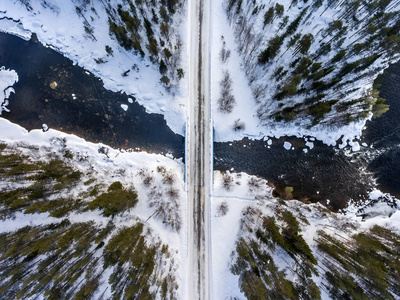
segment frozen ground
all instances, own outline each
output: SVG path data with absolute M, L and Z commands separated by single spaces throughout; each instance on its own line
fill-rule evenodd
M 213 1 L 212 6 L 213 29 L 212 34 L 212 94 L 215 136 L 215 141 L 224 142 L 241 139 L 247 137 L 258 139 L 269 137 L 295 136 L 301 138 L 308 136 L 312 136 L 328 145 L 336 145 L 338 140 L 343 137 L 339 143 L 339 147 L 351 146 L 354 152 L 360 150 L 358 140 L 366 123 L 366 119 L 345 125 L 341 125 L 335 128 L 322 124 L 308 128 L 306 120 L 300 119 L 290 123 L 272 121 L 262 125 L 257 115 L 257 104 L 252 94 L 249 79 L 245 77 L 243 58 L 239 53 L 237 41 L 233 32 L 234 25 L 230 25 L 222 1 Z M 235 97 L 236 103 L 231 113 L 225 113 L 218 110 L 218 100 L 220 96 L 220 82 L 226 70 L 230 73 L 232 81 L 232 92 Z M 269 37 L 273 35 L 278 27 L 278 19 L 269 27 L 262 28 L 264 9 L 257 20 L 256 13 L 252 22 L 252 34 L 262 33 L 263 37 L 261 45 L 256 49 L 257 53 L 264 49 Z M 301 26 L 307 26 L 303 32 L 312 32 L 316 37 L 322 27 L 330 22 L 335 12 L 328 10 L 321 18 L 319 10 L 311 21 Z M 263 2 L 267 7 L 275 3 L 284 4 L 286 14 L 293 20 L 303 7 L 301 1 L 294 5 L 287 11 L 291 1 L 254 1 L 254 6 L 263 7 Z M 356 99 L 371 93 L 373 79 L 378 74 L 374 74 L 369 78 L 357 82 L 352 88 L 358 88 L 357 92 L 353 92 L 349 98 Z M 268 87 L 269 83 L 269 77 L 276 66 L 273 64 L 267 67 L 265 74 L 257 74 Z M 289 63 L 292 57 L 289 50 L 278 63 L 283 66 Z M 230 57 L 225 61 L 221 60 L 220 52 L 224 45 L 226 50 L 230 51 Z M 271 86 L 266 92 L 267 98 L 274 94 L 275 83 L 271 81 Z M 234 123 L 238 120 L 244 124 L 244 129 L 234 131 Z M 251 17 L 252 13 L 248 11 L 247 4 L 243 4 L 242 10 L 243 14 Z M 377 65 L 387 67 L 388 63 L 378 59 Z M 288 100 L 298 103 L 302 101 L 302 96 L 297 99 Z M 270 104 L 272 110 L 276 109 L 276 101 Z M 333 116 L 336 111 L 331 111 L 329 118 Z M 371 118 L 372 114 L 367 117 Z
M 186 211 L 183 172 L 184 165 L 181 160 L 174 160 L 161 155 L 150 154 L 142 152 L 122 152 L 109 148 L 105 145 L 89 143 L 80 138 L 51 129 L 46 132 L 39 130 L 33 130 L 29 132 L 17 125 L 13 124 L 7 120 L 0 118 L 0 143 L 5 143 L 23 150 L 28 154 L 30 147 L 38 148 L 44 155 L 49 148 L 56 152 L 63 148 L 63 139 L 65 139 L 65 148 L 74 153 L 74 157 L 84 158 L 83 162 L 76 160 L 72 165 L 85 174 L 90 170 L 98 181 L 107 186 L 117 180 L 128 186 L 134 186 L 138 193 L 139 202 L 133 210 L 115 218 L 114 223 L 119 227 L 136 223 L 136 217 L 153 231 L 153 235 L 169 246 L 178 269 L 177 279 L 180 287 L 179 294 L 183 293 L 186 279 L 185 269 L 186 263 L 185 238 L 186 234 L 184 225 L 179 232 L 173 230 L 159 219 L 153 216 L 155 208 L 150 208 L 148 202 L 149 187 L 145 186 L 139 174 L 140 170 L 145 170 L 154 176 L 154 184 L 160 188 L 164 188 L 161 175 L 157 173 L 157 167 L 163 167 L 174 174 L 175 182 L 174 187 L 178 190 L 180 207 L 179 215 L 182 219 L 182 223 L 186 222 Z M 17 214 L 15 219 L 9 219 L 0 223 L 1 231 L 15 230 L 27 225 L 46 224 L 56 220 L 46 214 L 29 215 Z M 93 220 L 99 223 L 106 224 L 106 218 L 102 217 L 100 210 L 78 214 L 73 214 L 69 217 L 71 222 L 79 222 Z M 108 157 L 98 151 L 101 146 L 108 148 Z M 76 190 L 77 195 L 82 191 Z M 88 180 L 83 177 L 82 182 Z
M 84 13 L 86 18 L 90 19 L 95 39 L 91 38 L 85 30 L 83 20 L 76 12 L 75 1 L 48 1 L 47 5 L 42 5 L 40 0 L 30 1 L 32 10 L 28 11 L 24 5 L 17 1 L 6 0 L 0 9 L 0 31 L 16 35 L 28 40 L 32 33 L 36 33 L 40 42 L 54 49 L 102 79 L 106 88 L 115 91 L 122 91 L 136 98 L 137 102 L 144 106 L 149 113 L 160 113 L 164 115 L 167 123 L 173 131 L 183 135 L 186 112 L 187 87 L 187 79 L 182 78 L 179 89 L 175 88 L 171 93 L 167 92 L 160 82 L 160 74 L 157 66 L 151 63 L 148 58 L 143 59 L 131 51 L 127 51 L 120 46 L 116 40 L 110 36 L 108 18 L 103 1 L 92 1 L 93 9 Z M 186 27 L 183 19 L 180 14 L 175 20 L 175 36 L 184 35 Z M 108 55 L 105 49 L 106 45 L 113 49 L 113 55 Z M 126 77 L 122 73 L 129 71 Z M 183 64 L 187 63 L 183 59 Z
M 250 206 L 260 210 L 264 216 L 274 216 L 276 208 L 281 206 L 277 199 L 272 196 L 272 188 L 267 185 L 267 181 L 244 173 L 232 173 L 228 172 L 224 174 L 215 170 L 211 215 L 213 253 L 212 254 L 213 265 L 212 269 L 214 282 L 214 299 L 230 299 L 230 297 L 238 299 L 245 299 L 238 286 L 239 277 L 232 274 L 230 268 L 232 261 L 231 253 L 235 250 L 235 243 L 240 232 L 242 213 L 245 208 Z M 376 206 L 376 209 L 368 208 L 376 212 L 375 217 L 362 221 L 361 217 L 357 216 L 360 207 L 350 206 L 346 213 L 340 214 L 327 213 L 326 209 L 321 204 L 304 204 L 296 200 L 286 202 L 285 208 L 292 212 L 297 218 L 305 216 L 310 225 L 303 223 L 301 227 L 303 237 L 313 251 L 316 251 L 315 237 L 318 230 L 323 230 L 330 234 L 337 232 L 342 224 L 352 223 L 357 229 L 347 234 L 352 235 L 377 225 L 388 228 L 400 234 L 400 209 L 391 210 L 392 214 L 390 219 L 387 214 L 388 206 L 382 203 Z M 290 256 L 283 258 L 279 256 L 273 259 L 280 269 L 286 269 L 290 279 L 290 265 L 287 263 L 291 261 Z M 221 215 L 219 207 L 224 201 L 228 207 L 226 215 Z M 375 190 L 370 196 L 372 200 L 385 195 L 380 191 Z M 322 299 L 332 299 L 322 289 Z M 321 282 L 321 277 L 313 277 L 318 286 Z M 231 178 L 231 183 L 227 185 L 227 177 Z M 395 199 L 399 208 L 400 201 Z M 252 180 L 258 184 L 249 184 Z
M 2 113 L 2 111 L 8 111 L 7 107 L 8 103 L 8 99 L 11 93 L 16 91 L 11 87 L 17 82 L 18 82 L 18 77 L 17 73 L 13 70 L 6 69 L 2 66 L 0 69 L 0 116 Z

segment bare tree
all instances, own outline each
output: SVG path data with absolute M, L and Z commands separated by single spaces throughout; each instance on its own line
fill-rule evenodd
M 217 217 L 224 216 L 226 215 L 229 209 L 228 204 L 227 205 L 226 201 L 224 201 L 220 203 L 217 208 Z
M 28 11 L 32 11 L 33 9 L 30 3 L 30 0 L 19 0 L 20 3 L 24 5 L 25 5 L 25 6 Z
M 222 178 L 223 180 L 223 187 L 227 190 L 229 191 L 231 188 L 233 184 L 233 178 L 230 174 L 226 173 L 227 174 L 224 174 Z
M 232 93 L 232 80 L 228 72 L 226 70 L 224 73 L 224 77 L 220 83 L 221 91 L 221 95 L 218 101 L 219 109 L 219 110 L 223 112 L 228 113 L 232 112 L 234 106 L 236 102 L 235 99 L 234 95 Z
M 223 63 L 224 63 L 229 59 L 231 52 L 231 51 L 226 49 L 226 44 L 224 40 L 223 45 L 223 46 L 220 52 L 220 58 Z
M 144 169 L 141 169 L 138 173 L 142 180 L 143 180 L 143 184 L 146 186 L 150 186 L 153 181 L 154 178 L 153 177 L 148 170 Z
M 153 187 L 148 194 L 149 200 L 149 207 L 156 209 L 153 215 L 159 219 L 165 224 L 169 226 L 174 230 L 179 231 L 181 227 L 181 214 L 179 200 L 179 190 L 171 186 L 166 189 L 165 193 L 167 197 L 165 197 L 163 192 L 157 187 Z
M 168 171 L 164 173 L 163 174 L 163 181 L 162 179 L 163 184 L 166 184 L 173 185 L 175 181 L 175 177 L 173 172 L 172 171 L 171 169 L 170 171 Z
M 234 131 L 241 131 L 245 129 L 245 124 L 244 122 L 240 120 L 240 118 L 236 120 L 235 121 L 233 127 Z
M 265 98 L 265 94 L 266 86 L 262 84 L 257 84 L 252 88 L 252 92 L 254 99 L 255 97 L 256 102 L 258 103 L 262 102 L 260 101 L 264 96 Z
M 171 200 L 175 200 L 179 197 L 179 193 L 178 189 L 171 187 L 166 190 L 167 195 Z
M 256 190 L 259 190 L 261 187 L 261 179 L 260 179 L 256 177 L 252 176 L 248 181 L 249 190 L 252 192 Z

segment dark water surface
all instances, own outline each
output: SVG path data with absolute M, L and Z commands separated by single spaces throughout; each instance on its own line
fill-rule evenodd
M 156 153 L 170 153 L 177 157 L 184 157 L 184 138 L 174 133 L 167 125 L 162 115 L 146 113 L 144 107 L 135 102 L 130 104 L 126 94 L 112 92 L 104 88 L 101 80 L 90 74 L 80 67 L 73 65 L 72 61 L 64 57 L 55 51 L 45 47 L 38 42 L 34 36 L 30 42 L 11 35 L 0 33 L 0 66 L 16 70 L 20 81 L 14 85 L 16 93 L 11 95 L 9 105 L 10 113 L 4 112 L 1 116 L 30 130 L 41 128 L 43 123 L 54 129 L 58 129 L 68 133 L 73 133 L 92 142 L 101 142 L 113 147 L 126 148 L 137 148 Z M 127 104 L 129 108 L 126 112 L 121 108 L 120 104 Z M 57 87 L 53 90 L 49 84 L 57 81 Z M 71 95 L 75 94 L 76 99 Z
M 215 158 L 214 163 L 215 169 L 223 171 L 232 167 L 237 171 L 243 171 L 247 173 L 260 176 L 265 178 L 276 187 L 276 191 L 282 194 L 284 188 L 289 186 L 294 188 L 293 197 L 300 200 L 323 203 L 333 210 L 337 210 L 345 207 L 349 199 L 361 200 L 366 199 L 372 183 L 370 177 L 362 171 L 364 165 L 361 160 L 353 161 L 342 152 L 335 148 L 327 146 L 318 141 L 314 141 L 314 148 L 307 153 L 304 153 L 305 143 L 303 139 L 291 137 L 289 138 L 273 139 L 273 143 L 269 149 L 266 141 L 244 139 L 238 142 L 230 143 L 214 143 Z M 284 141 L 290 141 L 296 150 L 286 150 L 283 146 Z
M 370 152 L 372 158 L 368 165 L 368 169 L 373 172 L 379 186 L 382 191 L 388 192 L 400 199 L 400 62 L 389 67 L 385 72 L 380 89 L 380 96 L 386 100 L 385 103 L 390 105 L 390 109 L 382 117 L 375 119 L 367 123 L 367 130 L 364 132 L 365 140 L 372 145 L 373 149 Z
M 49 127 L 76 134 L 92 142 L 101 142 L 115 147 L 128 148 L 138 147 L 149 152 L 164 153 L 171 153 L 176 157 L 184 157 L 184 138 L 173 133 L 166 124 L 162 115 L 146 113 L 144 108 L 135 102 L 130 105 L 127 95 L 109 91 L 104 88 L 101 81 L 56 52 L 43 46 L 34 39 L 28 42 L 13 36 L 0 33 L 0 64 L 17 71 L 20 80 L 15 86 L 16 93 L 11 95 L 9 108 L 11 113 L 4 112 L 2 116 L 30 130 L 40 128 L 45 122 Z M 320 202 L 335 210 L 345 207 L 349 200 L 364 200 L 374 185 L 372 180 L 375 178 L 380 189 L 400 198 L 400 63 L 396 63 L 386 71 L 381 88 L 381 95 L 390 106 L 390 110 L 381 117 L 368 123 L 362 140 L 373 146 L 364 148 L 360 152 L 349 156 L 345 151 L 314 141 L 314 148 L 307 153 L 302 152 L 305 147 L 305 140 L 292 137 L 274 139 L 269 149 L 266 141 L 245 139 L 231 143 L 214 143 L 214 169 L 224 171 L 232 168 L 266 178 L 276 189 L 276 193 L 282 195 L 285 187 L 290 186 L 294 188 L 293 197 L 305 201 Z M 289 141 L 296 150 L 286 150 L 283 146 L 284 141 Z M 121 109 L 120 104 L 127 104 L 129 108 L 127 112 Z M 56 89 L 49 88 L 54 80 L 58 85 Z
M 391 193 L 395 197 L 400 198 L 400 63 L 395 63 L 385 73 L 382 83 L 380 96 L 386 99 L 385 103 L 390 105 L 390 110 L 382 116 L 367 123 L 367 128 L 364 132 L 364 136 L 362 141 L 373 147 L 362 147 L 361 151 L 350 156 L 346 152 L 335 147 L 330 147 L 318 142 L 314 142 L 315 147 L 307 153 L 303 153 L 304 145 L 304 140 L 293 137 L 274 139 L 269 150 L 266 141 L 255 141 L 247 139 L 232 143 L 214 143 L 214 168 L 223 171 L 228 170 L 233 167 L 236 171 L 241 171 L 260 176 L 265 178 L 276 187 L 276 192 L 282 195 L 285 187 L 290 186 L 294 188 L 293 195 L 296 199 L 327 204 L 327 198 L 329 203 L 328 207 L 334 210 L 344 208 L 350 199 L 356 200 L 364 200 L 374 185 L 374 178 L 382 191 Z M 291 142 L 295 150 L 286 150 L 282 147 L 285 140 Z

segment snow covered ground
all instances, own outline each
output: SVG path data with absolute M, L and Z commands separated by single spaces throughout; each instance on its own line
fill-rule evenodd
M 136 221 L 136 217 L 153 231 L 153 235 L 163 243 L 167 245 L 173 255 L 175 263 L 178 267 L 177 278 L 180 287 L 179 294 L 183 296 L 186 277 L 185 269 L 186 263 L 185 239 L 186 235 L 185 226 L 178 232 L 173 230 L 154 215 L 155 208 L 149 207 L 148 195 L 151 188 L 144 185 L 139 172 L 143 169 L 154 177 L 154 185 L 163 190 L 164 185 L 161 176 L 158 171 L 158 167 L 163 167 L 174 175 L 174 188 L 178 190 L 180 208 L 179 215 L 182 219 L 182 224 L 186 223 L 186 213 L 183 171 L 184 166 L 181 159 L 174 160 L 164 156 L 139 152 L 123 152 L 110 148 L 105 145 L 90 143 L 76 136 L 67 134 L 51 129 L 46 132 L 39 130 L 33 130 L 29 132 L 17 125 L 13 124 L 7 120 L 0 118 L 0 142 L 24 150 L 28 155 L 30 147 L 38 148 L 44 157 L 37 157 L 38 161 L 43 159 L 49 150 L 56 152 L 65 147 L 76 157 L 84 158 L 83 162 L 76 160 L 73 164 L 77 169 L 85 173 L 90 169 L 91 174 L 95 174 L 95 179 L 107 186 L 117 180 L 128 186 L 133 186 L 137 192 L 139 201 L 133 210 L 115 218 L 114 223 L 117 227 L 133 225 Z M 45 214 L 33 214 L 29 215 L 18 213 L 15 219 L 10 219 L 0 222 L 1 232 L 17 229 L 27 225 L 47 224 L 58 220 Z M 90 220 L 100 223 L 106 224 L 106 218 L 102 217 L 100 211 L 95 211 L 76 214 L 69 216 L 71 222 L 82 222 Z M 107 147 L 107 156 L 99 151 L 99 147 Z M 82 191 L 77 190 L 77 195 Z M 82 182 L 87 181 L 83 177 Z
M 339 147 L 351 146 L 354 152 L 360 150 L 358 140 L 365 126 L 366 118 L 346 125 L 328 126 L 322 123 L 309 128 L 307 119 L 301 119 L 288 123 L 271 121 L 262 123 L 257 115 L 257 109 L 260 105 L 255 100 L 252 90 L 258 81 L 267 86 L 265 98 L 271 98 L 275 91 L 276 85 L 273 80 L 268 79 L 277 66 L 273 64 L 260 71 L 259 78 L 255 78 L 251 88 L 249 78 L 245 76 L 245 70 L 243 58 L 238 48 L 238 40 L 235 40 L 234 29 L 237 20 L 230 24 L 223 3 L 226 1 L 212 1 L 213 20 L 212 43 L 213 47 L 212 60 L 212 91 L 215 138 L 217 142 L 226 142 L 247 137 L 258 139 L 269 137 L 295 136 L 301 138 L 308 136 L 314 137 L 328 145 L 336 145 L 338 140 L 343 137 L 339 143 Z M 264 28 L 262 23 L 265 10 L 264 6 L 272 7 L 277 3 L 283 4 L 289 20 L 293 20 L 305 6 L 301 1 L 292 6 L 290 1 L 255 1 L 244 4 L 240 10 L 244 17 L 249 19 L 253 35 L 262 34 L 262 40 L 256 51 L 253 60 L 257 59 L 258 53 L 266 47 L 268 39 L 274 36 L 278 28 L 278 17 L 273 24 Z M 220 96 L 220 82 L 225 71 L 230 73 L 232 81 L 232 92 L 235 98 L 236 102 L 231 113 L 220 112 L 218 108 L 218 100 Z M 331 20 L 335 18 L 336 10 L 327 10 L 321 18 L 320 14 L 324 9 L 323 5 L 319 11 L 315 12 L 311 20 L 300 26 L 299 32 L 304 33 L 312 32 L 316 37 Z M 343 98 L 353 100 L 371 94 L 373 80 L 377 75 L 371 71 L 371 76 L 363 80 L 357 81 L 352 85 L 354 92 Z M 278 62 L 278 66 L 286 66 L 292 61 L 292 51 L 286 51 Z M 267 101 L 271 112 L 277 110 L 278 101 Z M 304 95 L 290 98 L 287 102 L 302 103 Z M 230 57 L 224 61 L 221 57 L 221 51 L 224 47 L 230 53 Z M 386 61 L 380 59 L 373 65 L 385 68 L 389 65 Z M 244 124 L 243 128 L 239 130 L 234 130 L 234 123 L 238 120 Z M 334 109 L 329 115 L 328 119 L 333 117 L 337 113 Z M 252 6 L 258 7 L 259 11 L 251 13 Z M 322 61 L 328 61 L 335 54 L 334 50 L 331 55 Z M 310 51 L 314 51 L 317 46 L 313 45 Z M 330 98 L 337 96 L 332 93 Z M 356 60 L 357 56 L 349 60 Z M 346 41 L 346 44 L 353 41 Z M 369 114 L 368 119 L 373 115 Z
M 107 18 L 102 2 L 93 2 L 94 11 L 86 13 L 86 17 L 91 19 L 96 40 L 89 38 L 82 23 L 82 19 L 75 11 L 75 7 L 72 1 L 59 2 L 55 5 L 44 7 L 37 1 L 31 1 L 32 10 L 28 11 L 22 4 L 10 1 L 5 10 L 0 11 L 0 27 L 2 31 L 28 39 L 33 31 L 42 43 L 60 52 L 78 64 L 101 78 L 106 88 L 115 91 L 123 91 L 132 96 L 150 112 L 163 114 L 168 124 L 175 133 L 183 134 L 186 115 L 188 84 L 186 76 L 180 82 L 179 91 L 169 94 L 160 84 L 158 79 L 160 75 L 157 67 L 152 64 L 148 59 L 143 59 L 123 49 L 109 34 Z M 242 69 L 241 58 L 236 48 L 234 35 L 228 21 L 221 1 L 212 1 L 212 48 L 211 69 L 212 78 L 211 97 L 213 101 L 212 111 L 213 115 L 216 141 L 229 141 L 241 139 L 246 136 L 253 138 L 292 136 L 313 136 L 329 145 L 336 145 L 336 141 L 343 135 L 343 146 L 360 135 L 362 128 L 366 125 L 364 121 L 355 123 L 333 130 L 322 125 L 306 129 L 290 124 L 281 124 L 266 127 L 261 125 L 257 115 L 255 102 L 250 87 Z M 232 88 L 236 99 L 236 104 L 232 113 L 228 114 L 220 112 L 217 107 L 220 90 L 219 83 L 223 75 L 223 71 L 229 71 L 233 82 Z M 179 29 L 178 35 L 186 36 L 186 21 L 180 16 L 176 22 L 175 27 Z M 225 63 L 220 58 L 220 51 L 224 43 L 231 54 Z M 244 122 L 245 130 L 234 131 L 233 127 L 236 120 Z M 105 49 L 106 44 L 114 50 L 112 56 L 108 55 Z M 186 56 L 183 56 L 182 64 L 187 65 Z M 187 42 L 184 38 L 183 47 L 185 52 Z M 104 63 L 97 64 L 95 60 L 102 59 Z M 132 68 L 128 76 L 121 75 Z
M 167 123 L 173 131 L 179 134 L 183 134 L 186 114 L 187 84 L 187 79 L 183 78 L 180 82 L 180 87 L 169 94 L 160 82 L 160 74 L 157 66 L 150 62 L 148 58 L 142 58 L 131 51 L 127 51 L 120 46 L 115 38 L 110 37 L 109 31 L 108 16 L 105 9 L 106 7 L 103 1 L 92 1 L 92 9 L 82 13 L 89 20 L 93 32 L 90 36 L 84 26 L 84 20 L 76 11 L 76 5 L 74 1 L 47 1 L 45 6 L 39 1 L 30 1 L 31 10 L 27 9 L 22 3 L 9 0 L 5 0 L 0 10 L 0 31 L 16 35 L 28 40 L 32 33 L 35 33 L 41 43 L 56 50 L 103 80 L 105 88 L 115 91 L 122 91 L 129 95 L 134 96 L 139 104 L 143 105 L 148 113 L 160 113 L 164 115 Z M 186 26 L 184 18 L 180 15 L 174 19 L 175 36 L 185 35 Z M 106 46 L 112 47 L 112 56 L 107 53 Z M 183 60 L 183 64 L 188 63 Z
M 381 203 L 373 210 L 377 212 L 376 216 L 363 221 L 358 214 L 360 207 L 350 206 L 346 213 L 340 214 L 331 213 L 319 204 L 305 204 L 296 200 L 288 201 L 283 206 L 272 194 L 272 188 L 268 186 L 267 181 L 244 173 L 224 173 L 214 171 L 214 187 L 212 201 L 212 228 L 214 295 L 214 299 L 229 299 L 230 297 L 238 299 L 245 299 L 238 286 L 239 277 L 232 274 L 230 270 L 234 259 L 232 253 L 235 249 L 235 244 L 241 232 L 241 225 L 244 209 L 248 207 L 252 207 L 262 212 L 262 216 L 274 216 L 279 207 L 287 209 L 299 219 L 305 218 L 309 224 L 301 221 L 302 236 L 312 250 L 316 252 L 316 244 L 315 239 L 319 229 L 331 234 L 338 232 L 343 224 L 351 224 L 357 229 L 347 233 L 351 235 L 356 234 L 377 225 L 389 228 L 400 235 L 400 200 L 395 200 L 399 208 L 391 210 L 392 214 L 390 218 L 386 212 L 390 208 L 385 204 Z M 279 269 L 285 269 L 289 275 L 288 277 L 292 276 L 290 271 L 292 259 L 287 255 L 283 258 L 279 256 L 273 258 Z M 370 199 L 375 199 L 385 195 L 378 191 L 373 191 Z M 226 214 L 221 214 L 220 205 L 224 202 L 228 205 Z M 322 288 L 322 299 L 332 299 Z M 318 286 L 321 282 L 322 277 L 312 277 Z
M 158 79 L 160 75 L 157 67 L 152 64 L 148 59 L 143 59 L 125 50 L 110 36 L 106 13 L 102 2 L 93 2 L 94 11 L 86 12 L 86 17 L 91 19 L 96 40 L 89 38 L 82 23 L 82 19 L 75 11 L 75 7 L 72 1 L 65 1 L 52 6 L 43 7 L 38 1 L 31 1 L 32 10 L 28 11 L 22 4 L 9 2 L 5 10 L 0 12 L 0 27 L 3 32 L 14 34 L 28 40 L 32 32 L 37 34 L 39 41 L 60 52 L 78 64 L 101 78 L 106 88 L 115 91 L 123 91 L 132 96 L 150 112 L 163 114 L 168 124 L 175 133 L 183 134 L 186 115 L 187 98 L 188 94 L 187 77 L 181 80 L 178 92 L 168 93 L 160 83 Z M 213 27 L 211 39 L 212 55 L 211 59 L 212 75 L 211 97 L 213 102 L 212 109 L 216 141 L 227 141 L 238 140 L 244 137 L 254 138 L 292 136 L 302 137 L 307 136 L 313 136 L 329 145 L 336 145 L 336 141 L 343 135 L 342 146 L 349 144 L 354 150 L 358 149 L 357 144 L 352 142 L 360 136 L 366 121 L 355 122 L 349 125 L 333 129 L 320 125 L 307 129 L 295 124 L 285 124 L 281 123 L 266 127 L 261 125 L 257 113 L 257 107 L 248 80 L 244 74 L 240 55 L 236 47 L 234 35 L 228 21 L 221 1 L 212 1 L 212 21 Z M 219 111 L 217 107 L 220 91 L 219 83 L 222 78 L 224 70 L 229 72 L 233 82 L 232 87 L 236 102 L 232 113 L 228 114 Z M 181 15 L 176 21 L 175 28 L 179 29 L 178 35 L 186 36 L 186 21 Z M 227 50 L 231 53 L 229 58 L 224 62 L 220 59 L 220 52 L 224 43 Z M 235 131 L 233 127 L 237 119 L 244 123 L 244 129 Z M 108 55 L 105 49 L 106 44 L 114 50 L 112 56 Z M 187 66 L 187 58 L 183 55 L 182 65 Z M 187 41 L 183 39 L 183 48 L 185 52 Z M 132 71 L 126 76 L 121 75 L 128 70 Z M 102 59 L 103 63 L 96 63 L 97 59 Z
M 240 299 L 245 299 L 241 293 L 238 284 L 238 277 L 231 273 L 230 268 L 232 259 L 231 254 L 235 249 L 235 245 L 239 232 L 243 209 L 248 206 L 256 204 L 255 196 L 260 190 L 270 191 L 270 189 L 266 184 L 266 180 L 260 180 L 260 189 L 250 191 L 248 187 L 247 183 L 251 176 L 244 173 L 232 173 L 226 172 L 227 176 L 231 176 L 232 180 L 232 184 L 227 188 L 224 184 L 223 175 L 218 171 L 214 171 L 214 180 L 211 215 L 212 239 L 213 250 L 212 255 L 213 267 L 212 267 L 214 283 L 214 299 L 227 299 L 237 297 Z M 228 209 L 226 214 L 222 215 L 218 208 L 224 201 L 227 205 Z
M 212 1 L 211 7 L 213 30 L 211 31 L 212 37 L 211 69 L 212 83 L 211 89 L 212 109 L 215 133 L 215 141 L 222 142 L 238 140 L 244 137 L 262 138 L 265 134 L 263 128 L 259 126 L 259 121 L 256 116 L 256 108 L 248 81 L 241 69 L 241 58 L 235 47 L 235 39 L 222 5 L 223 1 Z M 237 103 L 234 107 L 232 112 L 228 114 L 218 110 L 217 102 L 220 96 L 220 81 L 222 80 L 224 71 L 229 71 L 233 83 L 232 88 Z M 242 131 L 233 131 L 234 122 L 238 119 L 245 122 L 245 129 Z M 220 58 L 220 52 L 225 42 L 226 51 L 230 51 L 230 56 L 224 63 Z
M 8 103 L 8 99 L 11 93 L 15 92 L 15 91 L 12 87 L 17 81 L 18 83 L 18 77 L 17 73 L 13 70 L 6 69 L 2 66 L 0 69 L 0 116 L 2 113 L 2 111 L 8 111 L 7 107 Z
M 0 12 L 0 18 L 6 16 L 19 22 L 14 22 L 7 19 L 0 20 L 0 30 L 28 39 L 33 31 L 41 42 L 55 49 L 101 78 L 108 89 L 125 92 L 133 96 L 151 112 L 164 114 L 168 124 L 175 132 L 183 134 L 186 116 L 187 94 L 187 79 L 182 79 L 179 93 L 175 95 L 168 94 L 155 78 L 159 78 L 159 71 L 147 60 L 143 60 L 124 50 L 109 36 L 107 17 L 99 2 L 95 2 L 96 13 L 92 13 L 96 41 L 87 37 L 81 19 L 75 12 L 73 1 L 58 2 L 55 10 L 44 8 L 37 2 L 33 1 L 33 11 L 28 11 L 21 5 L 8 0 L 7 10 Z M 259 138 L 266 136 L 280 137 L 286 135 L 302 137 L 313 136 L 329 145 L 334 145 L 343 134 L 345 144 L 349 143 L 356 151 L 359 146 L 353 139 L 360 135 L 364 121 L 334 130 L 320 126 L 306 129 L 291 125 L 281 125 L 269 128 L 262 127 L 257 117 L 252 92 L 241 69 L 240 57 L 234 46 L 234 37 L 222 7 L 221 1 L 211 1 L 212 25 L 211 96 L 214 102 L 212 109 L 216 141 L 228 141 L 240 139 L 244 137 Z M 0 141 L 16 145 L 25 143 L 39 147 L 57 147 L 52 141 L 65 138 L 68 149 L 88 158 L 99 178 L 106 183 L 117 178 L 125 183 L 134 185 L 139 195 L 139 202 L 132 212 L 156 232 L 158 237 L 176 251 L 175 257 L 178 267 L 179 296 L 182 300 L 187 293 L 186 268 L 186 226 L 179 232 L 173 232 L 158 219 L 151 216 L 154 212 L 143 199 L 147 198 L 148 189 L 143 185 L 138 172 L 143 169 L 153 172 L 159 165 L 174 171 L 179 189 L 181 208 L 182 224 L 187 224 L 187 212 L 183 174 L 183 162 L 158 155 L 139 153 L 122 152 L 103 145 L 89 143 L 75 136 L 62 133 L 51 129 L 46 132 L 35 130 L 28 132 L 19 126 L 0 118 Z M 215 171 L 211 212 L 213 295 L 215 299 L 224 299 L 231 296 L 242 298 L 237 282 L 239 278 L 230 272 L 231 252 L 235 250 L 235 242 L 240 229 L 242 210 L 249 205 L 262 206 L 265 213 L 273 214 L 266 203 L 276 204 L 277 200 L 272 197 L 272 190 L 265 181 L 243 173 L 223 174 Z M 400 231 L 400 211 L 395 211 L 389 220 L 385 206 L 379 206 L 380 214 L 363 222 L 357 216 L 358 208 L 350 207 L 345 215 L 339 217 L 355 223 L 363 230 L 376 224 L 389 225 Z M 312 245 L 316 230 L 334 224 L 334 218 L 321 218 L 316 212 L 319 205 L 311 205 L 311 213 L 301 202 L 293 201 L 287 203 L 292 210 L 300 209 L 306 216 L 311 225 L 303 228 L 306 241 Z M 233 91 L 237 103 L 232 113 L 228 115 L 219 111 L 216 104 L 219 96 L 219 84 L 225 70 L 230 71 L 233 83 Z M 15 71 L 2 68 L 0 72 L 0 112 L 6 109 L 7 99 L 18 76 Z M 41 224 L 53 220 L 42 215 L 19 215 L 14 219 L 1 223 L 2 230 L 16 229 L 29 224 Z M 72 215 L 73 221 L 92 219 L 103 221 L 99 214 Z M 221 61 L 219 52 L 224 42 L 231 55 L 225 62 Z M 245 130 L 233 130 L 234 122 L 239 119 L 245 123 Z M 128 214 L 115 221 L 121 225 L 131 222 Z M 222 202 L 227 202 L 228 210 L 225 215 L 221 215 L 220 208 Z M 114 56 L 108 56 L 104 49 L 107 44 L 114 49 Z M 121 76 L 124 71 L 133 67 L 137 71 L 131 72 L 129 76 Z M 107 147 L 108 157 L 98 151 L 100 146 Z M 97 64 L 94 59 L 104 58 L 105 63 Z M 293 146 L 287 142 L 283 145 L 288 151 Z M 380 193 L 375 191 L 370 199 L 378 198 Z M 311 150 L 314 144 L 307 140 L 307 147 Z M 252 179 L 257 182 L 256 186 L 248 185 Z M 178 26 L 183 32 L 188 26 Z M 161 185 L 161 179 L 157 178 L 157 184 Z

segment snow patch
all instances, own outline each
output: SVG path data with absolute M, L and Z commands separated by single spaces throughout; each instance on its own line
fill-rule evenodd
M 312 142 L 307 142 L 304 144 L 308 147 L 309 147 L 310 150 L 314 148 L 314 143 Z
M 6 69 L 4 66 L 0 68 L 0 115 L 1 115 L 3 111 L 9 112 L 8 108 L 7 107 L 9 103 L 8 99 L 11 93 L 15 93 L 15 91 L 12 87 L 17 81 L 18 83 L 18 76 L 15 70 Z
M 2 32 L 12 34 L 21 38 L 27 41 L 31 39 L 31 32 L 27 30 L 25 30 L 21 23 L 5 18 L 1 19 L 0 20 L 0 32 Z
M 283 145 L 283 146 L 286 150 L 290 150 L 292 148 L 292 144 L 290 142 L 286 141 L 285 141 Z

